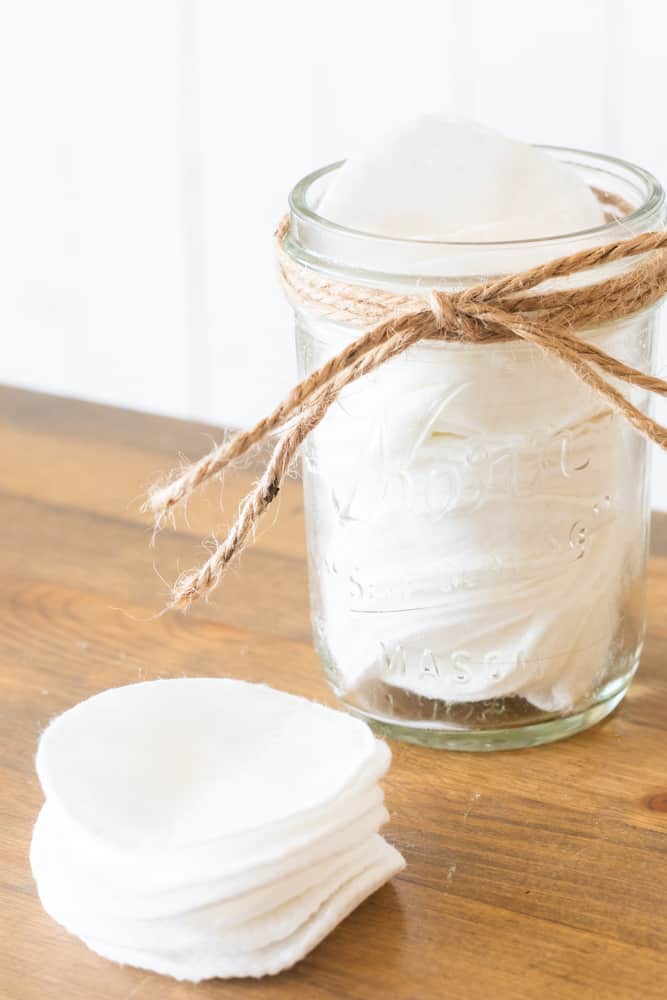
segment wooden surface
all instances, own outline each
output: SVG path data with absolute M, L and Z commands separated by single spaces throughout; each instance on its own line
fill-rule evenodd
M 190 508 L 189 526 L 162 536 L 155 552 L 139 504 L 146 483 L 171 467 L 180 452 L 194 457 L 208 447 L 208 429 L 174 421 L 6 389 L 0 393 L 0 781 L 0 999 L 11 1000 L 181 1000 L 185 998 L 346 998 L 530 1000 L 537 998 L 664 998 L 667 993 L 667 530 L 660 519 L 650 569 L 648 642 L 638 677 L 625 703 L 609 720 L 588 733 L 539 749 L 480 755 L 441 752 L 394 744 L 394 760 L 385 788 L 392 819 L 385 833 L 408 858 L 405 872 L 360 907 L 300 965 L 276 978 L 188 985 L 105 962 L 45 916 L 36 898 L 27 861 L 30 830 L 42 800 L 32 763 L 38 734 L 50 717 L 102 688 L 149 678 L 188 675 L 234 675 L 333 702 L 310 642 L 300 484 L 293 480 L 284 490 L 277 520 L 267 527 L 211 604 L 195 607 L 190 615 L 153 618 L 167 592 L 157 573 L 167 578 L 201 558 L 200 535 L 223 520 L 217 488 Z M 233 512 L 251 473 L 242 471 L 227 477 L 224 509 Z

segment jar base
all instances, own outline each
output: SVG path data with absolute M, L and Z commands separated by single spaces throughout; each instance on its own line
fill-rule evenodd
M 594 726 L 612 713 L 625 696 L 637 667 L 621 678 L 617 678 L 598 691 L 596 701 L 583 710 L 565 716 L 559 715 L 544 721 L 495 729 L 474 730 L 459 728 L 432 727 L 427 724 L 408 724 L 371 714 L 339 697 L 344 708 L 353 715 L 366 721 L 378 735 L 404 742 L 439 749 L 479 752 L 519 749 L 536 746 L 567 738 Z

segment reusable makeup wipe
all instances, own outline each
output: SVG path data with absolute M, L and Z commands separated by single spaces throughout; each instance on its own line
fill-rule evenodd
M 276 972 L 302 957 L 367 895 L 403 867 L 402 857 L 377 833 L 387 816 L 378 782 L 389 766 L 389 750 L 364 724 L 344 714 L 261 685 L 223 679 L 182 679 L 142 683 L 103 692 L 57 717 L 44 732 L 37 752 L 37 772 L 47 799 L 32 834 L 31 863 L 41 901 L 49 914 L 98 952 L 118 961 L 193 980 L 214 976 L 259 975 Z
M 210 950 L 182 951 L 161 955 L 134 950 L 128 950 L 92 939 L 84 939 L 87 945 L 102 956 L 118 962 L 152 970 L 181 979 L 196 981 L 217 977 L 258 977 L 279 972 L 291 966 L 307 954 L 319 943 L 354 909 L 403 867 L 403 860 L 396 850 L 383 841 L 384 857 L 378 857 L 375 862 L 357 876 L 341 884 L 317 910 L 310 919 L 301 924 L 293 933 L 281 940 L 277 940 L 253 952 L 225 953 L 216 947 Z
M 586 229 L 604 224 L 604 211 L 591 190 L 574 172 L 538 148 L 503 135 L 476 122 L 440 114 L 422 115 L 372 139 L 365 147 L 353 153 L 335 175 L 318 206 L 318 214 L 335 223 L 370 234 L 414 240 L 481 241 L 528 240 Z
M 338 669 L 337 687 L 360 705 L 380 690 L 395 701 L 405 695 L 465 703 L 517 697 L 546 712 L 567 711 L 595 687 L 619 641 L 628 564 L 642 544 L 633 522 L 619 508 L 628 469 L 627 437 L 620 419 L 573 373 L 526 343 L 421 343 L 345 388 L 309 439 L 321 566 L 316 583 L 327 646 Z M 451 288 L 520 270 L 601 240 L 594 230 L 605 223 L 605 214 L 586 177 L 542 150 L 511 139 L 472 122 L 431 114 L 406 123 L 375 139 L 322 179 L 324 189 L 313 209 L 326 220 L 374 237 L 342 240 L 337 228 L 322 226 L 317 238 L 325 256 L 365 270 L 365 282 L 416 293 L 432 274 L 438 287 Z M 594 330 L 589 336 L 606 352 L 640 368 L 644 317 Z M 318 366 L 337 353 L 359 331 L 303 313 L 298 320 L 316 345 Z M 629 389 L 630 397 L 641 405 L 641 390 Z M 556 249 L 544 237 L 561 235 Z

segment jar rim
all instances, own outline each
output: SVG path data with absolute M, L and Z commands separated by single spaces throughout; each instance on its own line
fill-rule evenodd
M 288 199 L 291 218 L 315 227 L 321 231 L 358 240 L 381 242 L 387 246 L 414 246 L 468 250 L 477 248 L 489 251 L 507 249 L 555 246 L 584 238 L 600 237 L 601 242 L 610 241 L 628 226 L 635 232 L 643 231 L 642 221 L 657 214 L 664 205 L 665 194 L 661 184 L 653 174 L 633 163 L 620 158 L 570 147 L 535 144 L 535 148 L 545 152 L 572 166 L 585 165 L 609 175 L 630 175 L 643 188 L 643 197 L 639 205 L 629 214 L 593 227 L 524 240 L 482 241 L 440 240 L 391 236 L 356 229 L 339 224 L 322 216 L 308 204 L 308 197 L 314 184 L 343 166 L 345 159 L 321 167 L 304 176 L 291 190 Z M 572 162 L 572 157 L 579 159 L 579 164 Z

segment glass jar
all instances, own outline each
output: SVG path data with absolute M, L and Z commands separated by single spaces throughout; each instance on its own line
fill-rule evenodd
M 645 625 L 644 594 L 648 525 L 648 448 L 645 440 L 572 373 L 528 343 L 512 342 L 478 345 L 423 342 L 347 388 L 303 447 L 312 621 L 316 646 L 335 694 L 347 708 L 390 736 L 433 746 L 470 750 L 522 747 L 558 739 L 593 725 L 612 711 L 626 691 L 639 662 Z M 637 167 L 604 156 L 548 147 L 547 152 L 579 172 L 607 205 L 622 198 L 633 210 L 620 221 L 609 215 L 606 226 L 558 237 L 511 243 L 442 243 L 378 237 L 337 226 L 317 215 L 318 200 L 339 164 L 314 172 L 297 185 L 290 198 L 291 225 L 285 246 L 292 258 L 319 272 L 359 285 L 427 295 L 430 288 L 456 289 L 531 267 L 538 263 L 664 225 L 664 194 L 655 179 Z M 652 370 L 655 308 L 585 334 L 606 351 L 643 370 Z M 296 341 L 301 378 L 318 366 L 360 332 L 296 309 Z M 568 280 L 582 284 L 633 265 L 628 261 Z M 650 404 L 643 390 L 625 388 L 634 404 L 645 410 Z

